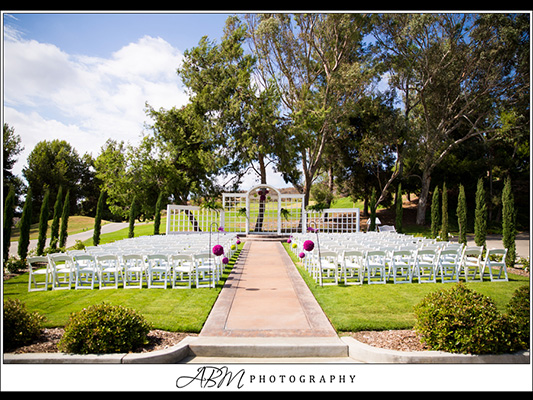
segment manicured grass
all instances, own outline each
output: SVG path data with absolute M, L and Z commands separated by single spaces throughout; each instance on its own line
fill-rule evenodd
M 283 245 L 295 263 L 299 271 L 315 297 L 335 328 L 339 332 L 348 332 L 366 330 L 412 329 L 416 321 L 413 309 L 428 293 L 443 289 L 449 290 L 453 283 L 439 283 L 383 284 L 352 286 L 339 285 L 319 287 L 315 282 L 286 244 Z M 468 287 L 491 298 L 501 312 L 506 312 L 506 307 L 515 290 L 524 285 L 529 286 L 529 278 L 511 274 L 509 274 L 509 282 L 467 282 Z
M 70 216 L 68 222 L 68 226 L 67 230 L 69 235 L 86 231 L 94 228 L 94 218 L 85 216 Z M 30 240 L 37 239 L 39 231 L 38 233 L 39 223 L 31 224 L 30 231 Z M 19 241 L 20 231 L 18 227 L 14 227 L 12 233 L 10 241 Z M 51 234 L 51 230 L 52 220 L 49 220 L 48 223 L 47 234 L 47 238 L 49 238 Z M 102 226 L 108 223 L 108 221 L 102 221 Z
M 43 327 L 60 327 L 65 326 L 72 312 L 76 312 L 93 304 L 98 304 L 104 301 L 116 305 L 121 305 L 135 309 L 158 329 L 170 331 L 199 333 L 204 324 L 228 275 L 232 269 L 242 245 L 226 267 L 221 280 L 215 288 L 171 289 L 141 289 L 71 290 L 64 290 L 40 292 L 28 292 L 28 272 L 4 282 L 4 298 L 17 298 L 24 303 L 29 311 L 36 311 L 48 318 Z

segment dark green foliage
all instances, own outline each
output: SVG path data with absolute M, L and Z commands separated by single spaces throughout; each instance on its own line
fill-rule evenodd
M 104 204 L 105 193 L 103 190 L 100 194 L 97 205 L 93 235 L 93 245 L 96 246 L 98 245 L 100 241 L 101 225 L 102 216 Z
M 44 317 L 37 313 L 28 312 L 24 303 L 17 299 L 7 299 L 4 301 L 3 320 L 3 328 L 4 350 L 9 351 L 17 347 L 31 343 L 41 332 L 41 326 L 45 319 Z
M 396 211 L 395 224 L 395 228 L 398 233 L 402 233 L 403 231 L 403 206 L 402 193 L 401 182 L 398 186 L 396 198 Z
M 490 298 L 467 288 L 464 284 L 460 283 L 448 290 L 442 290 L 429 294 L 414 309 L 417 320 L 415 330 L 421 334 L 423 340 L 431 349 L 455 353 L 486 354 L 495 354 L 515 351 L 519 349 L 513 337 L 511 325 L 507 317 L 499 312 Z
M 78 354 L 99 354 L 125 352 L 130 352 L 147 343 L 147 335 L 152 327 L 143 317 L 134 310 L 119 305 L 115 306 L 105 303 L 94 305 L 72 314 L 65 328 L 65 332 L 59 344 L 60 351 Z
M 39 231 L 37 247 L 37 255 L 42 255 L 44 250 L 46 240 L 46 236 L 48 225 L 49 201 L 49 191 L 47 190 L 41 206 L 40 216 L 39 223 Z
M 440 217 L 439 196 L 439 192 L 438 187 L 435 187 L 432 198 L 431 211 L 431 233 L 433 238 L 436 238 L 438 236 L 440 224 Z
M 129 225 L 128 238 L 133 238 L 134 236 L 134 229 L 135 221 L 137 214 L 137 202 L 135 197 L 134 197 L 130 207 L 129 216 Z
M 459 185 L 459 193 L 457 209 L 457 217 L 459 228 L 459 233 L 458 242 L 467 245 L 467 236 L 466 238 L 467 230 L 467 208 L 465 191 L 463 185 Z
M 441 219 L 442 217 L 441 232 L 441 240 L 447 241 L 448 239 L 448 202 L 447 193 L 446 182 L 443 183 L 442 196 L 442 214 Z
M 3 231 L 3 257 L 4 261 L 8 260 L 9 254 L 10 243 L 12 227 L 13 223 L 14 213 L 15 191 L 12 185 L 9 190 L 8 194 L 5 200 L 4 210 Z
M 51 234 L 50 247 L 53 249 L 57 247 L 59 231 L 60 216 L 62 211 L 61 207 L 62 197 L 62 187 L 60 186 L 57 193 L 56 200 L 54 206 L 54 212 L 53 219 L 51 227 Z
M 161 205 L 163 194 L 161 191 L 160 193 L 157 200 L 155 210 L 154 231 L 154 235 L 159 235 L 160 226 L 161 220 Z
M 518 348 L 528 349 L 530 341 L 530 286 L 523 286 L 516 290 L 507 307 L 508 314 L 511 328 L 513 333 L 512 337 Z
M 508 251 L 506 258 L 506 263 L 508 267 L 513 267 L 516 259 L 516 245 L 515 241 L 516 235 L 516 227 L 515 229 L 516 215 L 514 205 L 514 198 L 512 190 L 510 178 L 506 178 L 502 196 L 502 202 L 503 208 L 502 213 L 503 245 Z
M 477 246 L 486 246 L 487 222 L 487 213 L 486 196 L 483 184 L 483 179 L 481 178 L 477 182 L 476 198 L 475 221 L 474 231 L 475 235 L 475 242 Z
M 29 246 L 30 238 L 30 233 L 32 213 L 32 191 L 30 187 L 27 192 L 26 198 L 21 219 L 20 224 L 20 234 L 18 246 L 18 254 L 21 260 L 25 260 L 27 256 Z
M 68 222 L 70 211 L 70 189 L 66 195 L 63 206 L 61 218 L 60 236 L 59 243 L 59 247 L 62 248 L 66 247 L 66 243 L 68 234 Z
M 375 231 L 376 229 L 376 207 L 377 209 L 376 201 L 377 203 L 376 194 L 376 190 L 377 189 L 373 188 L 372 189 L 371 197 L 369 203 L 370 212 L 369 231 Z

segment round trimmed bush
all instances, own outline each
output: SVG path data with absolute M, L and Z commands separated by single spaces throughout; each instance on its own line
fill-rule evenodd
M 3 318 L 4 324 L 3 328 L 4 348 L 8 351 L 30 343 L 41 333 L 42 325 L 46 318 L 36 312 L 29 312 L 26 308 L 25 304 L 18 299 L 6 299 L 4 303 Z
M 133 351 L 148 342 L 147 335 L 151 329 L 151 325 L 143 317 L 134 310 L 121 306 L 117 306 L 104 303 L 91 306 L 71 315 L 63 336 L 59 344 L 60 350 L 67 353 L 84 354 L 97 354 L 127 352 Z
M 423 341 L 432 349 L 454 353 L 475 354 L 497 354 L 516 350 L 514 347 L 507 318 L 499 312 L 490 298 L 470 290 L 464 284 L 460 283 L 448 290 L 443 290 L 431 293 L 415 306 L 415 313 L 417 320 L 414 328 L 421 336 Z

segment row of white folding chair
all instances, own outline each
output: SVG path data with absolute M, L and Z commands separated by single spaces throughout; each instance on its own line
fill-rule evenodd
M 419 283 L 429 282 L 436 283 L 438 278 L 443 282 L 458 282 L 462 275 L 468 281 L 476 280 L 483 281 L 484 269 L 488 267 L 491 281 L 508 279 L 505 264 L 506 249 L 492 249 L 488 251 L 484 263 L 481 259 L 482 248 L 457 246 L 450 246 L 440 249 L 423 247 L 414 251 L 410 249 L 394 249 L 389 253 L 383 250 L 348 250 L 341 253 L 330 250 L 321 251 L 320 260 L 317 253 L 310 253 L 307 258 L 306 267 L 313 277 L 321 286 L 327 284 L 337 284 L 343 280 L 344 284 L 362 284 L 366 275 L 368 284 L 385 283 L 392 278 L 394 283 L 412 283 L 415 276 Z M 492 259 L 498 256 L 502 259 Z
M 51 284 L 52 290 L 69 289 L 73 286 L 77 289 L 93 289 L 97 282 L 100 289 L 111 288 L 118 288 L 119 283 L 123 283 L 123 288 L 142 287 L 142 275 L 146 277 L 148 288 L 167 287 L 167 282 L 171 281 L 173 288 L 184 287 L 177 284 L 185 277 L 188 283 L 185 287 L 189 289 L 194 274 L 197 287 L 214 287 L 219 279 L 223 269 L 220 257 L 210 256 L 208 252 L 186 255 L 152 254 L 145 255 L 139 254 L 101 254 L 95 255 L 88 253 L 76 252 L 75 255 L 67 254 L 55 254 L 44 257 L 28 257 L 29 275 L 28 291 L 47 290 Z M 37 276 L 44 276 L 44 282 L 38 281 Z M 42 268 L 38 266 L 45 264 Z

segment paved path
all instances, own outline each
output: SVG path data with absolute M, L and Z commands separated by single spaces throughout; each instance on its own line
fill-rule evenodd
M 292 261 L 280 242 L 253 242 L 246 242 L 234 267 L 224 286 L 202 331 L 199 336 L 248 337 L 338 337 L 332 326 L 298 272 Z

